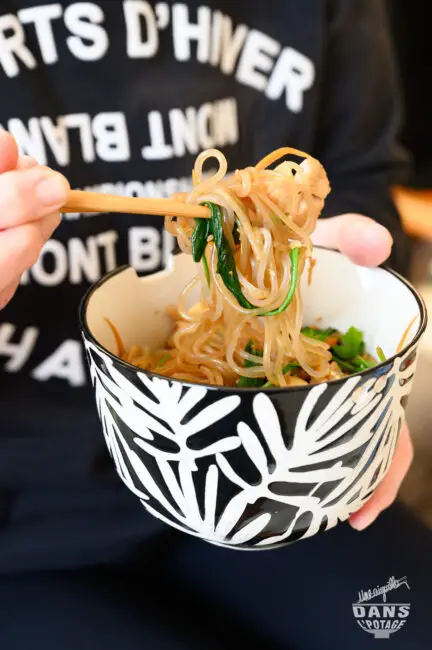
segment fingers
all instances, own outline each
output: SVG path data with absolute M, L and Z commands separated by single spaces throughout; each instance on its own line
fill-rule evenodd
M 0 174 L 17 169 L 25 169 L 39 165 L 33 157 L 25 155 L 23 156 L 19 156 L 18 146 L 14 138 L 6 131 L 0 129 Z
M 17 168 L 19 170 L 28 169 L 34 167 L 38 165 L 38 163 L 33 157 L 29 156 L 21 156 L 18 161 Z
M 395 500 L 401 484 L 407 473 L 412 462 L 414 453 L 411 439 L 408 427 L 404 424 L 401 431 L 393 460 L 390 469 L 368 502 L 357 512 L 350 517 L 349 522 L 354 529 L 358 530 L 362 530 L 371 524 L 383 510 L 389 507 Z
M 19 278 L 11 283 L 2 290 L 0 290 L 0 311 L 8 304 L 13 297 L 19 285 Z
M 10 171 L 0 175 L 0 229 L 11 228 L 35 220 L 59 210 L 66 201 L 69 190 L 69 185 L 66 179 L 59 173 L 45 167 L 35 166 L 19 171 Z
M 60 222 L 60 215 L 56 213 L 47 216 L 39 221 L 29 223 L 2 231 L 0 234 L 0 294 L 2 295 L 21 277 L 22 273 L 33 265 L 37 260 L 44 245 Z
M 17 145 L 12 137 L 6 131 L 0 131 L 0 310 L 8 303 L 16 291 L 22 273 L 36 262 L 44 245 L 60 222 L 59 210 L 66 201 L 69 191 L 69 184 L 62 175 L 38 164 L 34 159 L 28 156 L 19 157 Z
M 51 237 L 53 233 L 60 224 L 61 222 L 61 214 L 57 212 L 46 217 L 40 221 L 40 227 L 44 243 Z
M 15 169 L 18 161 L 18 147 L 13 137 L 7 131 L 0 130 L 0 174 Z
M 383 263 L 390 255 L 393 243 L 392 237 L 387 229 L 372 219 L 359 214 L 346 214 L 335 217 L 319 220 L 312 238 L 315 244 L 339 250 L 357 264 L 370 267 L 377 266 Z

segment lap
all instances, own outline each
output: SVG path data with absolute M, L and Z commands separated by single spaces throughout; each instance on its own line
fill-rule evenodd
M 225 550 L 195 540 L 182 544 L 172 557 L 167 569 L 181 580 L 186 580 L 199 592 L 225 608 L 237 621 L 239 625 L 248 625 L 265 638 L 268 649 L 282 649 L 311 650 L 317 648 L 336 650 L 349 647 L 353 650 L 375 648 L 376 638 L 361 629 L 354 619 L 351 605 L 357 601 L 358 592 L 386 584 L 393 575 L 397 579 L 406 577 L 410 590 L 403 586 L 396 591 L 388 593 L 388 601 L 411 603 L 410 613 L 404 628 L 391 635 L 392 649 L 425 650 L 430 647 L 430 584 L 432 577 L 432 534 L 426 527 L 399 506 L 394 506 L 381 515 L 374 525 L 362 532 L 353 531 L 348 524 L 342 524 L 326 533 L 274 551 L 248 552 Z
M 170 594 L 167 589 L 165 607 L 154 574 L 133 579 L 130 571 L 104 569 L 84 571 L 58 572 L 51 574 L 25 574 L 0 578 L 0 649 L 5 650 L 101 650 L 191 650 L 205 648 L 222 648 L 204 638 L 201 631 L 186 623 L 170 604 Z
M 27 650 L 31 648 L 49 650 L 118 650 L 195 650 L 228 650 L 232 647 L 273 650 L 359 649 L 375 648 L 375 639 L 357 626 L 351 611 L 359 593 L 387 583 L 390 577 L 406 577 L 410 590 L 404 586 L 388 595 L 389 605 L 397 592 L 400 601 L 411 603 L 411 609 L 405 627 L 391 636 L 392 649 L 425 650 L 430 647 L 430 583 L 432 576 L 432 535 L 425 527 L 399 507 L 392 507 L 371 528 L 359 533 L 344 525 L 317 537 L 275 551 L 239 552 L 215 547 L 173 531 L 172 540 L 156 558 L 144 557 L 125 566 L 46 574 L 24 574 L 0 578 L 0 647 L 4 650 Z

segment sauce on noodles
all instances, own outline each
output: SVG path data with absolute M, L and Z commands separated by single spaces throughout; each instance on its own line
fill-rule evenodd
M 166 217 L 165 226 L 177 239 L 181 250 L 199 262 L 197 276 L 185 287 L 178 304 L 169 311 L 173 321 L 173 333 L 163 350 L 142 349 L 136 346 L 126 351 L 114 325 L 109 323 L 115 333 L 120 357 L 133 364 L 167 377 L 205 384 L 248 387 L 293 386 L 340 378 L 376 364 L 376 360 L 365 353 L 362 333 L 354 327 L 344 334 L 335 330 L 304 327 L 299 279 L 310 259 L 309 274 L 313 268 L 311 236 L 331 188 L 325 170 L 318 161 L 305 153 L 291 148 L 284 148 L 271 153 L 256 165 L 228 175 L 226 157 L 219 150 L 208 150 L 198 155 L 192 175 L 193 191 L 174 197 L 188 203 L 209 205 L 212 212 L 212 220 Z M 185 308 L 188 294 L 198 283 L 201 287 L 201 300 L 189 309 Z M 204 167 L 210 160 L 219 164 L 216 172 L 212 177 L 204 176 Z M 287 156 L 297 159 L 280 161 Z

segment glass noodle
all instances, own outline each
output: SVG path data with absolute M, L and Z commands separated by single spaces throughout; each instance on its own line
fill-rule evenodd
M 176 195 L 176 199 L 195 204 L 212 204 L 220 218 L 221 230 L 216 230 L 217 219 L 212 221 L 214 229 L 206 233 L 207 225 L 192 219 L 167 217 L 164 226 L 177 239 L 182 252 L 196 255 L 198 241 L 202 251 L 196 277 L 186 286 L 177 305 L 170 310 L 174 325 L 173 333 L 164 350 L 148 350 L 140 348 L 121 352 L 125 360 L 161 375 L 193 382 L 221 385 L 236 385 L 242 376 L 248 382 L 261 378 L 274 385 L 287 386 L 330 379 L 343 374 L 334 362 L 328 342 L 305 335 L 302 331 L 303 318 L 299 279 L 312 255 L 311 237 L 330 189 L 326 172 L 319 162 L 307 154 L 292 148 L 283 148 L 272 153 L 257 164 L 228 175 L 227 158 L 218 150 L 208 150 L 198 155 L 193 172 L 193 189 L 189 194 Z M 188 309 L 189 292 L 196 290 L 198 284 L 200 288 L 200 301 Z M 218 168 L 213 176 L 204 175 L 204 165 L 217 160 Z M 222 261 L 222 272 L 218 265 L 221 249 L 223 245 L 227 256 Z M 227 276 L 231 258 L 235 267 Z M 292 277 L 297 271 L 298 279 Z

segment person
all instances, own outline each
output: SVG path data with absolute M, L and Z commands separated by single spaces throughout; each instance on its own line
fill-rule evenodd
M 70 187 L 137 196 L 166 196 L 189 187 L 188 175 L 198 150 L 212 146 L 225 152 L 233 169 L 249 165 L 276 147 L 290 145 L 311 153 L 324 163 L 333 187 L 313 240 L 338 249 L 360 264 L 374 266 L 386 261 L 403 274 L 407 272 L 409 248 L 388 188 L 404 174 L 404 157 L 397 147 L 398 111 L 396 75 L 382 1 L 374 0 L 274 0 L 270 5 L 253 0 L 159 3 L 142 0 L 38 3 L 34 0 L 11 0 L 0 9 L 0 193 L 0 626 L 0 647 L 5 650 L 40 649 L 230 648 L 240 643 L 250 648 L 365 648 L 375 640 L 357 626 L 350 607 L 360 591 L 386 582 L 390 576 L 405 577 L 412 612 L 404 627 L 392 636 L 392 648 L 429 648 L 428 618 L 431 536 L 421 523 L 394 505 L 370 525 L 393 501 L 413 456 L 408 427 L 403 427 L 392 467 L 372 499 L 346 525 L 276 552 L 248 555 L 215 548 L 171 530 L 150 515 L 119 481 L 108 457 L 87 376 L 77 321 L 78 304 L 89 285 L 121 263 L 129 263 L 141 274 L 162 269 L 174 247 L 158 216 L 60 214 Z

